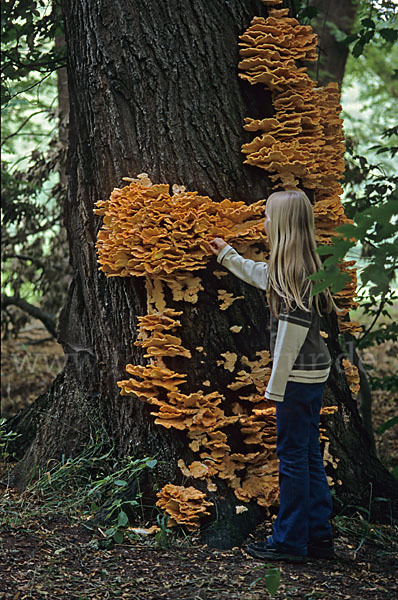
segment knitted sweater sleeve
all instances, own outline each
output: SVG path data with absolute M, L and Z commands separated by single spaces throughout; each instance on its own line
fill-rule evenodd
M 272 373 L 265 394 L 266 398 L 275 401 L 283 401 L 287 382 L 293 366 L 305 341 L 311 322 L 311 312 L 297 309 L 289 313 L 281 313 L 278 318 L 278 327 L 273 360 Z M 217 261 L 237 277 L 259 289 L 266 290 L 268 277 L 268 265 L 264 262 L 259 262 L 244 258 L 229 245 L 225 245 L 217 257 Z
M 262 290 L 266 290 L 268 275 L 268 265 L 264 262 L 259 262 L 244 258 L 235 250 L 230 245 L 226 245 L 221 251 L 217 257 L 218 262 L 236 276 L 247 283 Z

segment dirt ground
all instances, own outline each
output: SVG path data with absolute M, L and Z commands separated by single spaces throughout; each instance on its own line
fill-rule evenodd
M 0 531 L 1 575 L 0 598 L 6 600 L 37 600 L 41 599 L 84 600 L 110 600 L 121 598 L 132 600 L 262 600 L 269 597 L 263 578 L 268 567 L 247 556 L 242 549 L 236 548 L 229 551 L 219 551 L 199 545 L 195 540 L 188 542 L 174 540 L 169 548 L 161 549 L 152 541 L 138 538 L 109 548 L 101 548 L 101 539 L 78 523 L 59 516 L 52 519 L 37 517 L 31 522 L 3 525 Z M 392 599 L 398 597 L 398 587 L 394 562 L 398 548 L 398 531 L 387 527 L 379 528 L 378 535 L 383 536 L 383 544 L 369 540 L 362 544 L 356 536 L 339 534 L 336 539 L 337 559 L 312 561 L 305 564 L 274 563 L 281 568 L 281 584 L 274 598 L 313 599 Z M 256 534 L 260 539 L 268 533 L 263 526 Z M 260 577 L 260 581 L 252 585 Z
M 62 505 L 49 516 L 40 497 L 33 498 L 30 511 L 20 513 L 25 501 L 18 492 L 7 487 L 3 464 L 3 484 L 0 489 L 0 600 L 111 600 L 121 598 L 132 600 L 262 600 L 269 597 L 264 578 L 268 567 L 246 555 L 241 548 L 219 551 L 200 545 L 196 539 L 170 539 L 168 548 L 162 549 L 151 537 L 135 536 L 120 544 L 108 546 L 100 530 L 88 530 L 79 517 L 62 515 Z M 330 561 L 309 561 L 305 564 L 277 563 L 271 566 L 281 568 L 281 584 L 274 598 L 311 599 L 397 599 L 396 558 L 398 554 L 398 531 L 396 527 L 364 524 L 359 517 L 348 521 L 334 521 L 337 559 Z M 4 342 L 2 349 L 2 415 L 8 417 L 27 405 L 43 392 L 63 365 L 62 349 L 53 341 L 44 341 L 47 333 L 39 326 L 32 326 L 17 339 Z M 388 345 L 368 350 L 366 359 L 376 373 L 379 368 L 393 373 L 396 368 L 396 346 Z M 376 428 L 395 414 L 396 399 L 390 392 L 375 392 L 374 397 L 374 423 Z M 380 457 L 390 467 L 398 464 L 398 434 L 392 429 L 376 438 Z M 255 533 L 254 538 L 262 539 L 269 533 L 270 523 L 265 523 Z

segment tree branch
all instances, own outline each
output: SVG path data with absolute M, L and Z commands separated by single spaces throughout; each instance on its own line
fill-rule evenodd
M 43 263 L 40 259 L 33 257 L 25 255 L 15 254 L 6 254 L 3 256 L 3 260 L 14 258 L 16 258 L 20 260 L 29 261 L 30 261 L 35 264 L 39 267 L 43 269 L 44 269 L 48 268 L 48 264 Z M 64 269 L 58 266 L 53 265 L 55 266 L 52 267 L 56 270 L 63 271 Z
M 6 308 L 11 305 L 16 306 L 34 318 L 40 320 L 52 336 L 56 339 L 56 320 L 52 315 L 28 302 L 22 298 L 15 296 L 7 296 L 6 294 L 2 294 L 1 300 L 2 308 Z
M 47 110 L 43 109 L 41 110 L 40 110 L 30 114 L 20 125 L 17 129 L 17 130 L 6 136 L 2 141 L 3 144 L 8 140 L 18 134 L 28 122 L 31 118 L 46 111 Z
M 365 332 L 363 334 L 357 341 L 358 347 L 360 347 L 363 341 L 367 336 L 373 328 L 381 313 L 383 309 L 386 302 L 386 299 L 387 291 L 385 291 L 382 296 L 379 307 L 375 316 L 372 322 Z

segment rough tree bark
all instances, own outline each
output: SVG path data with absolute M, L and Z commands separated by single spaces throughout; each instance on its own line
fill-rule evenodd
M 238 38 L 255 15 L 266 15 L 266 8 L 257 0 L 199 0 L 193 3 L 176 0 L 141 0 L 127 3 L 120 0 L 65 0 L 63 6 L 69 61 L 70 123 L 69 190 L 65 213 L 74 276 L 59 324 L 59 340 L 65 349 L 67 364 L 42 402 L 43 415 L 36 425 L 38 433 L 14 472 L 13 482 L 23 486 L 35 465 L 43 464 L 51 457 L 76 454 L 98 430 L 105 430 L 112 440 L 118 455 L 158 455 L 159 464 L 156 476 L 159 484 L 182 481 L 176 460 L 188 456 L 183 434 L 154 425 L 148 406 L 132 399 L 121 398 L 116 382 L 126 378 L 126 363 L 143 364 L 142 351 L 134 346 L 137 315 L 146 314 L 146 293 L 141 278 L 106 278 L 97 265 L 95 243 L 102 220 L 93 214 L 94 202 L 107 198 L 113 188 L 121 185 L 121 178 L 147 171 L 154 182 L 178 183 L 218 200 L 225 197 L 252 202 L 267 195 L 270 183 L 259 169 L 243 166 L 240 147 L 248 138 L 241 127 L 244 116 L 261 117 L 271 110 L 270 94 L 240 81 L 237 76 Z M 227 311 L 220 312 L 217 300 L 217 281 L 212 274 L 214 259 L 201 274 L 205 289 L 195 306 L 168 300 L 168 305 L 183 311 L 181 332 L 183 345 L 192 349 L 193 359 L 170 360 L 168 366 L 189 374 L 186 390 L 197 391 L 206 378 L 212 382 L 211 390 L 225 390 L 226 372 L 215 364 L 221 352 L 236 350 L 253 359 L 256 351 L 269 347 L 268 317 L 262 293 L 230 276 L 223 279 L 223 287 L 237 295 L 245 294 L 246 303 L 235 302 Z M 333 473 L 341 501 L 366 502 L 370 481 L 376 494 L 391 498 L 394 482 L 375 457 L 342 374 L 336 363 L 327 388 L 326 403 L 339 405 L 339 412 L 327 420 L 332 453 L 341 459 Z M 218 518 L 202 534 L 209 543 L 225 548 L 241 542 L 265 514 L 254 502 L 237 525 L 234 507 L 237 502 L 231 490 L 224 488 L 222 496 L 212 495 Z M 334 359 L 340 354 L 335 320 L 331 319 L 327 325 Z M 248 336 L 233 336 L 228 327 L 237 323 L 243 326 Z M 206 347 L 206 364 L 194 349 L 198 345 Z

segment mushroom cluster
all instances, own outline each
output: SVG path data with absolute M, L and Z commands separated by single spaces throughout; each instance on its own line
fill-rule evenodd
M 345 334 L 347 333 L 351 335 L 356 336 L 356 334 L 362 333 L 363 329 L 362 325 L 358 321 L 354 321 L 344 320 L 343 316 L 338 316 L 338 326 L 340 333 Z
M 179 524 L 184 525 L 189 531 L 193 531 L 199 527 L 201 517 L 211 514 L 207 511 L 207 507 L 212 506 L 211 502 L 206 501 L 204 493 L 193 487 L 178 486 L 167 483 L 157 495 L 159 499 L 155 504 L 169 515 L 168 526 Z
M 191 352 L 182 346 L 181 338 L 164 332 L 168 330 L 174 331 L 176 328 L 181 326 L 180 321 L 174 319 L 174 317 L 181 315 L 183 311 L 176 311 L 172 309 L 167 309 L 161 313 L 156 313 L 138 317 L 139 329 L 139 333 L 135 345 L 145 348 L 146 352 L 144 358 L 170 356 L 183 356 L 187 358 L 191 358 Z
M 357 285 L 357 271 L 355 267 L 356 262 L 355 260 L 349 261 L 343 261 L 339 265 L 340 271 L 349 275 L 350 279 L 342 290 L 336 293 L 334 297 L 337 304 L 344 312 L 340 316 L 342 319 L 352 308 L 356 308 L 359 304 L 354 299 L 356 295 Z
M 360 378 L 358 368 L 349 361 L 349 359 L 342 359 L 342 363 L 347 381 L 350 389 L 353 394 L 357 394 L 360 388 Z
M 337 226 L 351 221 L 346 217 L 340 198 L 343 189 L 340 182 L 343 178 L 345 145 L 342 124 L 339 88 L 335 82 L 323 87 L 317 87 L 317 82 L 313 81 L 306 72 L 306 67 L 296 65 L 297 60 L 312 61 L 317 59 L 317 37 L 310 26 L 301 26 L 296 19 L 288 17 L 289 9 L 271 9 L 268 18 L 255 17 L 248 28 L 240 38 L 240 77 L 252 84 L 262 84 L 272 92 L 273 116 L 260 119 L 245 118 L 244 129 L 257 134 L 251 142 L 243 144 L 242 151 L 245 155 L 245 164 L 256 166 L 267 171 L 275 186 L 285 189 L 293 189 L 300 185 L 313 191 L 313 207 L 315 219 L 317 244 L 329 244 Z M 350 270 L 353 283 L 346 286 L 344 304 L 351 308 L 355 305 L 354 270 Z M 265 4 L 272 6 L 282 3 L 277 1 Z
M 109 199 L 97 201 L 95 214 L 103 216 L 103 226 L 99 232 L 96 246 L 100 268 L 107 276 L 143 276 L 147 275 L 168 281 L 173 285 L 176 278 L 186 278 L 191 272 L 205 267 L 209 259 L 208 241 L 218 236 L 230 241 L 243 241 L 246 246 L 266 239 L 263 229 L 263 220 L 264 200 L 248 205 L 241 201 L 234 202 L 228 199 L 216 203 L 207 196 L 201 196 L 196 192 L 188 192 L 182 187 L 173 186 L 173 192 L 170 196 L 169 185 L 152 183 L 146 174 L 141 174 L 135 179 L 127 178 L 129 185 L 114 189 Z
M 151 364 L 146 366 L 127 364 L 126 371 L 133 376 L 127 380 L 118 381 L 117 384 L 121 389 L 120 395 L 125 396 L 130 396 L 132 395 L 142 401 L 151 403 L 152 399 L 157 400 L 162 390 L 166 390 L 169 392 L 174 392 L 178 390 L 178 386 L 186 381 L 186 374 L 175 372 L 165 367 L 161 367 Z
M 275 409 L 264 400 L 265 383 L 270 373 L 270 356 L 267 350 L 257 353 L 257 360 L 249 360 L 246 356 L 242 356 L 238 367 L 238 355 L 230 352 L 222 353 L 219 363 L 233 375 L 232 383 L 227 386 L 233 393 L 250 386 L 258 392 L 247 396 L 237 396 L 242 402 L 234 402 L 229 410 L 233 414 L 225 415 L 226 398 L 217 391 L 205 394 L 202 389 L 189 394 L 181 393 L 180 386 L 186 382 L 186 375 L 168 369 L 164 362 L 167 356 L 187 355 L 179 337 L 166 332 L 174 332 L 181 324 L 178 318 L 182 313 L 173 309 L 166 309 L 161 312 L 154 312 L 138 318 L 138 338 L 135 344 L 145 348 L 150 363 L 146 366 L 128 364 L 125 370 L 133 377 L 118 383 L 122 396 L 133 396 L 157 409 L 150 414 L 155 417 L 155 423 L 168 429 L 173 428 L 186 431 L 190 450 L 198 456 L 188 465 L 181 459 L 177 462 L 183 475 L 195 479 L 205 480 L 209 491 L 216 491 L 217 487 L 213 478 L 219 478 L 227 482 L 236 492 L 237 497 L 245 502 L 254 499 L 266 507 L 276 497 L 278 488 L 277 470 L 275 470 L 276 452 Z M 229 435 L 241 437 L 244 444 L 252 448 L 249 453 L 232 452 Z M 258 481 L 264 468 L 269 469 L 261 493 Z M 170 486 L 168 492 L 168 501 L 178 487 Z M 177 513 L 172 517 L 176 523 L 185 524 L 184 519 L 180 520 Z M 263 465 L 269 463 L 273 465 L 272 469 Z M 256 409 L 251 410 L 252 403 L 256 404 Z

